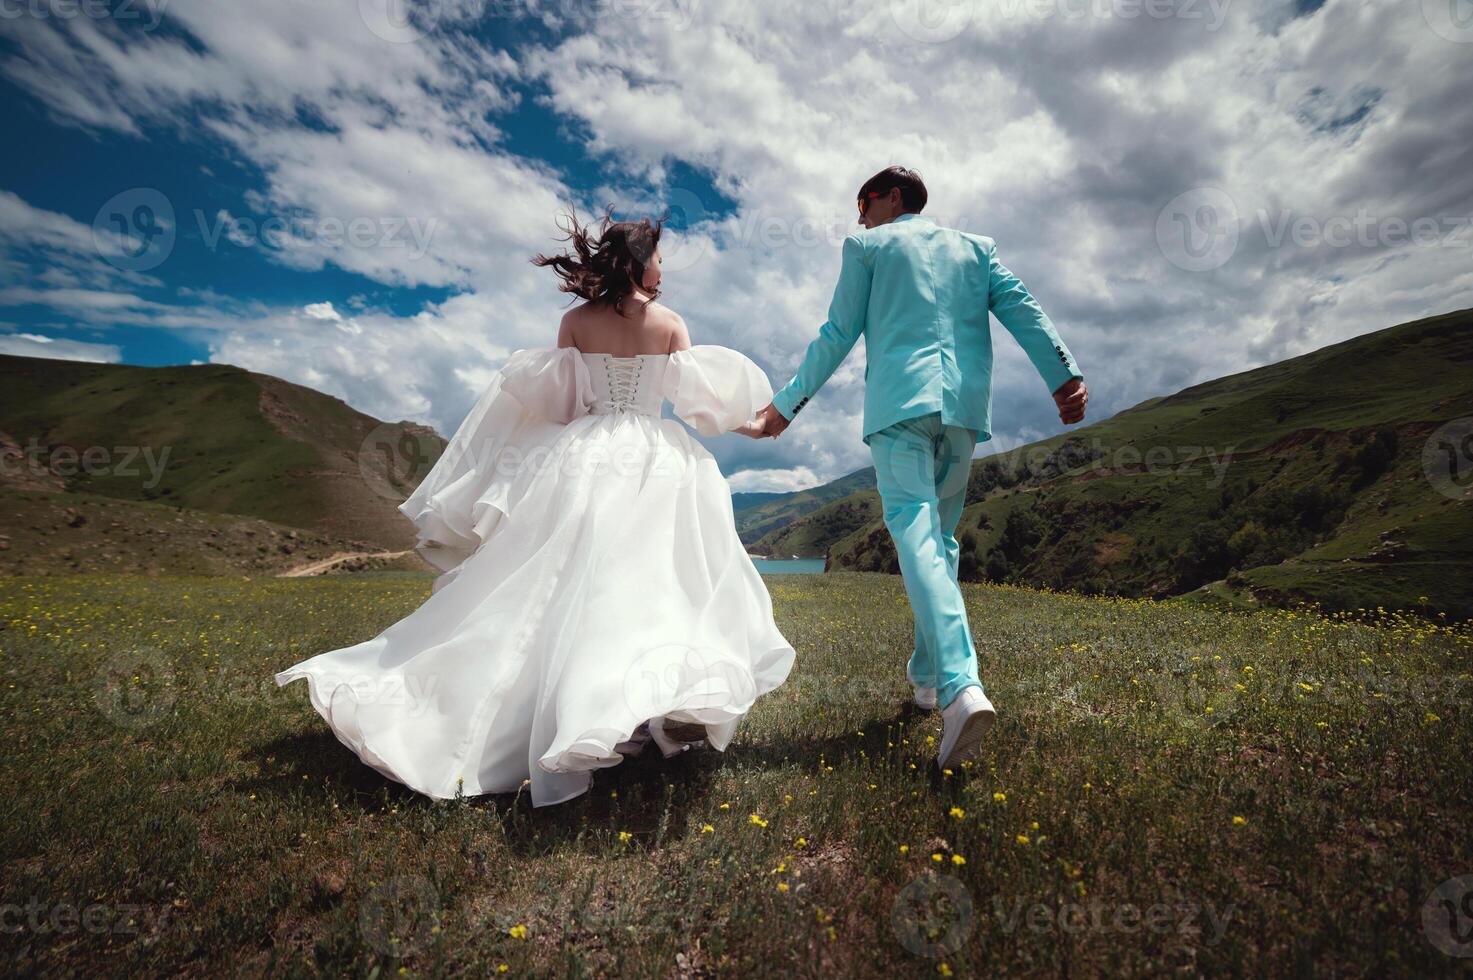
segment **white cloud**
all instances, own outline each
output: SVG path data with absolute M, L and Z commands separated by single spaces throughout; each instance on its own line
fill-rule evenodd
M 846 4 L 843 30 L 825 5 L 718 4 L 688 33 L 637 18 L 607 20 L 596 38 L 576 37 L 527 58 L 561 112 L 577 117 L 610 156 L 656 169 L 672 158 L 708 165 L 738 202 L 738 216 L 706 228 L 716 244 L 696 266 L 669 277 L 669 294 L 689 320 L 762 350 L 781 384 L 823 316 L 836 266 L 836 237 L 799 233 L 849 223 L 853 189 L 873 171 L 894 161 L 916 166 L 925 174 L 938 219 L 997 238 L 1002 258 L 1029 283 L 1085 368 L 1101 412 L 1419 316 L 1471 305 L 1473 278 L 1466 247 L 1272 247 L 1261 230 L 1258 211 L 1310 216 L 1320 225 L 1364 206 L 1379 221 L 1433 215 L 1465 218 L 1473 209 L 1473 150 L 1453 133 L 1473 130 L 1473 109 L 1455 79 L 1469 67 L 1467 47 L 1446 42 L 1397 2 L 1333 0 L 1314 16 L 1292 19 L 1286 2 L 1261 0 L 1203 20 L 1065 16 L 1084 5 L 1024 4 L 1015 18 L 969 3 L 970 25 L 945 43 L 918 43 L 897 29 L 894 3 Z M 1199 186 L 1227 187 L 1248 224 L 1234 260 L 1214 273 L 1187 273 L 1170 264 L 1156 238 L 1157 217 L 1173 196 Z M 827 477 L 868 461 L 849 430 L 818 422 L 815 407 L 856 415 L 861 378 L 841 372 L 785 436 L 781 456 L 797 465 L 811 453 L 828 451 Z M 997 330 L 995 426 L 1001 436 L 1058 431 L 1045 388 L 1005 332 Z M 1362 121 L 1338 126 L 1371 98 L 1376 100 Z M 777 242 L 744 230 L 774 223 Z
M 326 320 L 334 322 L 341 322 L 342 318 L 330 301 L 305 305 L 303 312 L 308 318 L 319 320 Z
M 12 192 L 0 190 L 0 241 L 10 246 L 21 245 L 58 249 L 78 253 L 91 253 L 95 248 L 92 229 L 66 216 L 34 207 Z
M 80 318 L 188 329 L 208 339 L 213 357 L 318 385 L 381 417 L 420 417 L 451 429 L 486 374 L 513 348 L 550 343 L 564 299 L 525 258 L 553 244 L 553 214 L 572 194 L 552 168 L 504 149 L 497 119 L 520 100 L 512 81 L 542 85 L 549 125 L 572 125 L 609 170 L 592 204 L 608 199 L 656 212 L 667 202 L 696 217 L 696 228 L 667 240 L 666 300 L 683 313 L 697 341 L 741 347 L 785 383 L 825 314 L 857 184 L 887 163 L 915 165 L 928 179 L 935 218 L 997 238 L 1003 260 L 1033 288 L 1085 369 L 1100 413 L 1407 319 L 1473 304 L 1472 247 L 1396 243 L 1389 223 L 1473 213 L 1473 106 L 1463 90 L 1473 46 L 1448 42 L 1398 0 L 1331 0 L 1311 16 L 1295 17 L 1291 0 L 1174 5 L 1174 17 L 1118 17 L 1122 4 L 951 4 L 957 24 L 906 21 L 908 4 L 883 0 L 802 4 L 724 0 L 672 6 L 672 16 L 631 16 L 615 3 L 596 17 L 572 16 L 564 4 L 526 7 L 571 33 L 553 44 L 496 51 L 465 29 L 493 9 L 472 3 L 437 4 L 441 27 L 413 43 L 387 43 L 366 27 L 355 3 L 174 1 L 166 16 L 188 35 L 133 36 L 89 18 L 27 24 L 0 70 L 69 124 L 139 135 L 159 126 L 203 129 L 263 174 L 233 232 L 286 266 L 312 270 L 331 263 L 389 285 L 448 286 L 462 294 L 405 318 L 351 303 L 282 310 L 210 295 L 172 306 L 138 298 L 157 282 L 105 273 L 86 226 L 0 193 L 0 244 L 63 257 L 0 290 L 0 302 L 46 303 Z M 717 447 L 724 466 L 748 484 L 829 479 L 870 462 L 859 437 L 862 376 L 858 352 L 781 440 Z M 1194 274 L 1170 264 L 1156 235 L 1162 206 L 1184 191 L 1211 186 L 1229 193 L 1243 222 L 1237 252 L 1219 269 Z M 993 415 L 1000 442 L 1059 429 L 1042 383 L 1001 329 Z M 1286 216 L 1325 226 L 1364 209 L 1381 233 L 1370 244 L 1274 243 L 1267 229 Z M 676 161 L 705 171 L 737 210 L 725 216 L 672 178 Z M 324 223 L 359 220 L 378 233 L 355 241 L 323 233 Z M 660 182 L 659 200 L 645 200 L 631 176 Z M 307 216 L 273 239 L 263 221 Z M 181 225 L 192 222 L 193 202 L 174 201 Z
M 131 294 L 96 290 L 73 288 L 37 289 L 25 287 L 9 287 L 0 289 L 0 306 L 40 305 L 81 316 L 97 312 L 105 313 L 111 316 L 119 311 L 134 310 L 148 310 L 165 311 L 167 306 Z
M 120 348 L 114 345 L 92 343 L 21 332 L 17 333 L 0 333 L 0 354 L 51 359 L 105 363 L 115 363 L 121 360 Z
M 806 489 L 824 481 L 810 468 L 806 467 L 795 467 L 786 469 L 746 469 L 730 476 L 728 480 L 734 492 L 785 492 Z

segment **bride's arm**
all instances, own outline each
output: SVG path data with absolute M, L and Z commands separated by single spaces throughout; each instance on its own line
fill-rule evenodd
M 687 326 L 682 317 L 674 311 L 670 311 L 673 321 L 669 347 L 667 352 L 672 353 L 687 350 L 692 346 Z
M 573 310 L 568 310 L 561 319 L 557 342 L 557 348 L 577 347 L 572 327 L 573 315 Z

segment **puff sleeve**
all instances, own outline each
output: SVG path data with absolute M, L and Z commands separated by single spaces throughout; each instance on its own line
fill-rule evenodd
M 587 413 L 594 400 L 587 367 L 575 348 L 536 348 L 515 351 L 494 376 L 421 484 L 398 509 L 417 527 L 416 551 L 441 572 L 452 572 L 480 546 L 507 508 L 507 491 L 516 467 L 500 465 L 507 450 L 516 450 L 551 425 L 562 425 Z
M 749 420 L 772 399 L 773 390 L 767 377 L 760 367 L 740 352 L 718 345 L 699 345 L 671 354 L 665 376 L 665 397 L 671 401 L 674 413 L 704 436 L 713 436 L 737 428 Z

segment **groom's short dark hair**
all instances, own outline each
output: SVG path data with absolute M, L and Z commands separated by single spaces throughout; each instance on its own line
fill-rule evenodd
M 903 206 L 907 212 L 918 213 L 922 211 L 928 200 L 927 190 L 919 174 L 913 170 L 897 166 L 891 166 L 874 175 L 859 190 L 858 197 L 862 199 L 873 193 L 886 196 L 893 188 L 900 188 Z

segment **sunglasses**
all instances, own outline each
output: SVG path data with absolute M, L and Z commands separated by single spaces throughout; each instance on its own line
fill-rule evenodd
M 857 202 L 859 215 L 861 216 L 865 215 L 869 201 L 885 196 L 882 192 L 872 191 L 867 194 L 860 197 Z

